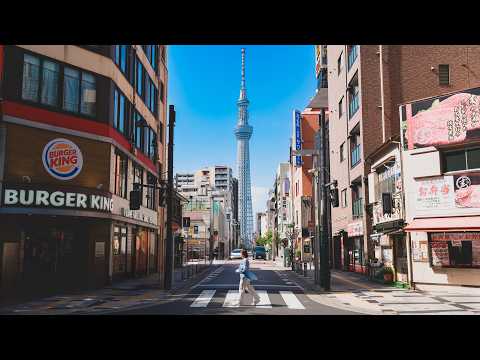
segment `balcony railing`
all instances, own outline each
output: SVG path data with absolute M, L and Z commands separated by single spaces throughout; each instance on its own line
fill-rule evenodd
M 349 49 L 348 56 L 348 71 L 352 67 L 358 55 L 358 45 L 351 45 Z
M 352 213 L 354 217 L 362 217 L 363 215 L 363 199 L 361 198 L 357 198 L 359 199 L 354 200 L 352 205 L 353 205 L 352 209 Z
M 352 168 L 357 165 L 360 161 L 361 159 L 360 144 L 357 144 L 353 149 L 351 152 L 351 166 Z

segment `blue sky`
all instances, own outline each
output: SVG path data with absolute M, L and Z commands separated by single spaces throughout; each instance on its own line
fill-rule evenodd
M 175 133 L 174 172 L 192 172 L 204 166 L 219 165 L 229 165 L 236 177 L 236 142 L 233 132 L 237 118 L 237 109 L 236 104 L 239 94 L 241 71 L 241 46 L 205 45 L 169 46 L 168 61 L 169 82 L 168 87 L 168 104 L 174 104 L 177 112 Z M 288 161 L 289 141 L 292 131 L 292 110 L 297 109 L 302 110 L 315 93 L 316 84 L 314 68 L 314 46 L 282 46 L 246 45 L 246 79 L 247 95 L 250 101 L 249 112 L 249 123 L 254 129 L 250 144 L 253 212 L 264 211 L 267 190 L 272 186 L 276 169 L 279 163 Z

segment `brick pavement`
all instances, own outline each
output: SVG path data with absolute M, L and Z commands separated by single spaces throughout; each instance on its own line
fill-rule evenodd
M 471 315 L 480 314 L 480 294 L 477 289 L 465 289 L 462 293 L 446 287 L 433 288 L 428 291 L 401 289 L 371 281 L 363 275 L 335 270 L 332 271 L 332 287 L 330 292 L 324 292 L 313 284 L 313 270 L 308 270 L 306 276 L 294 272 L 287 268 L 277 266 L 278 269 L 287 270 L 303 286 L 308 288 L 310 298 L 318 303 L 364 314 L 379 315 L 383 314 L 392 315 Z

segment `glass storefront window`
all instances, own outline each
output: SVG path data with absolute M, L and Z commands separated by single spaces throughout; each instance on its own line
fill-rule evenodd
M 435 267 L 477 268 L 480 268 L 480 232 L 471 232 L 457 233 L 453 232 L 451 233 L 430 233 L 429 235 L 430 259 L 431 265 Z

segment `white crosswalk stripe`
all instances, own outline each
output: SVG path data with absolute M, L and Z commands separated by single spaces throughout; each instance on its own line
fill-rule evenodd
M 268 308 L 272 308 L 272 307 L 267 291 L 261 290 L 257 291 L 257 293 L 260 297 L 260 302 L 256 305 L 257 307 Z
M 289 309 L 306 309 L 294 294 L 293 292 L 289 291 L 280 291 L 280 294 Z
M 197 297 L 190 306 L 196 308 L 206 308 L 211 302 L 217 290 L 210 289 L 206 290 L 203 290 Z M 285 304 L 280 306 L 285 306 L 289 309 L 306 309 L 294 293 L 290 291 L 280 291 L 280 294 Z M 240 307 L 240 302 L 239 304 L 240 296 L 238 290 L 229 290 L 226 295 L 222 306 L 228 308 L 235 308 Z M 265 290 L 256 290 L 260 298 L 260 302 L 255 306 L 258 308 L 272 308 L 272 304 L 268 292 Z
M 217 290 L 203 290 L 202 292 L 190 306 L 191 307 L 207 307 L 209 303 L 213 297 L 216 291 Z
M 239 303 L 240 295 L 238 290 L 229 290 L 227 294 L 224 302 L 223 307 L 239 307 Z

